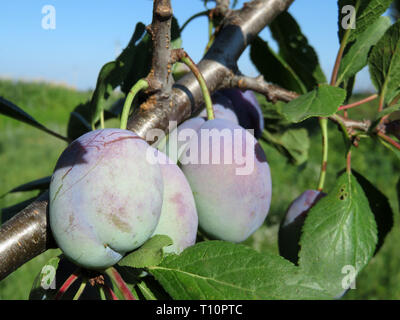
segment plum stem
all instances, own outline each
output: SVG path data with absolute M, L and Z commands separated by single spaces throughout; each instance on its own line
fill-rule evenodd
M 139 92 L 142 90 L 146 90 L 149 86 L 148 80 L 144 79 L 140 79 L 131 89 L 128 94 L 123 107 L 123 112 L 122 110 L 120 129 L 126 130 L 127 126 L 128 119 L 132 102 L 137 94 Z
M 326 176 L 326 172 L 328 160 L 328 130 L 327 125 L 328 121 L 327 118 L 319 118 L 319 121 L 322 133 L 322 160 L 321 169 L 318 186 L 318 191 L 323 191 Z
M 104 109 L 102 109 L 100 115 L 100 125 L 101 129 L 104 129 L 105 128 L 104 119 Z
M 192 16 L 187 20 L 186 21 L 182 26 L 180 29 L 180 33 L 182 33 L 182 32 L 189 23 L 195 19 L 202 16 L 208 16 L 210 11 L 211 10 L 207 10 L 200 12 Z
M 187 65 L 194 75 L 198 81 L 204 98 L 207 114 L 207 116 L 208 120 L 212 120 L 215 118 L 214 113 L 211 97 L 207 85 L 203 76 L 199 70 L 197 66 L 189 56 L 184 50 L 179 50 L 179 49 L 176 51 L 180 58 L 180 61 Z
M 134 296 L 124 280 L 123 279 L 117 270 L 113 267 L 106 269 L 106 274 L 115 282 L 118 288 L 126 300 L 136 300 Z
M 80 286 L 78 290 L 73 298 L 73 300 L 78 300 L 81 296 L 87 284 L 87 283 L 86 279 L 82 279 L 81 285 Z
M 78 268 L 70 275 L 60 288 L 54 298 L 54 300 L 60 300 L 65 293 L 70 287 L 78 278 L 80 274 L 80 268 Z

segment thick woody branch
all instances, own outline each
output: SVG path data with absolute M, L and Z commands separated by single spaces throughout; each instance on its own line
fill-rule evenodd
M 0 230 L 0 280 L 12 272 L 22 264 L 50 248 L 55 247 L 51 235 L 48 224 L 47 210 L 48 204 L 48 192 L 45 192 L 35 201 L 3 225 Z
M 180 123 L 202 108 L 203 98 L 200 87 L 195 77 L 191 74 L 187 75 L 174 85 L 171 97 L 166 86 L 172 85 L 170 70 L 165 66 L 170 66 L 170 26 L 168 26 L 172 13 L 169 0 L 155 0 L 155 11 L 152 25 L 149 29 L 153 38 L 155 56 L 152 63 L 152 72 L 147 79 L 155 93 L 132 115 L 128 124 L 128 128 L 145 138 L 147 130 L 154 128 L 167 129 L 170 120 L 175 120 Z M 203 75 L 211 94 L 223 86 L 225 79 L 233 77 L 236 70 L 236 61 L 255 36 L 278 15 L 287 9 L 294 0 L 255 0 L 248 3 L 240 10 L 231 12 L 206 56 L 198 63 L 198 68 Z M 0 280 L 29 260 L 51 247 L 51 237 L 48 231 L 47 218 L 47 209 L 48 199 L 44 195 L 1 227 L 0 232 Z
M 155 0 L 153 10 L 153 20 L 151 26 L 147 26 L 147 31 L 151 34 L 153 46 L 152 57 L 152 64 L 150 73 L 147 78 L 151 89 L 154 91 L 169 91 L 172 87 L 173 81 L 171 71 L 171 32 L 172 14 L 173 16 L 170 0 Z
M 215 14 L 222 15 L 220 16 L 225 16 L 229 10 L 230 2 L 230 0 L 216 0 Z
M 273 21 L 276 16 L 287 9 L 294 0 L 255 0 L 245 4 L 243 8 L 236 11 L 232 11 L 226 19 L 212 46 L 202 60 L 198 63 L 198 67 L 204 78 L 211 94 L 223 86 L 226 79 L 231 79 L 237 70 L 236 62 L 247 46 L 264 27 Z M 134 131 L 141 136 L 145 137 L 148 130 L 155 128 L 166 130 L 170 121 L 176 121 L 180 123 L 201 109 L 204 101 L 200 87 L 194 75 L 192 74 L 187 74 L 174 85 L 171 105 L 167 107 L 148 110 L 142 107 L 133 114 L 128 123 L 128 128 Z

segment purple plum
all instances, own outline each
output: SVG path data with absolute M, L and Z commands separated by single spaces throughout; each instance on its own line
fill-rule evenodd
M 224 119 L 236 124 L 240 124 L 236 115 L 232 110 L 233 109 L 225 108 L 222 104 L 214 103 L 213 106 L 214 113 L 214 117 L 217 119 Z M 206 109 L 203 109 L 201 113 L 200 112 L 199 117 L 206 118 L 207 118 L 207 113 Z
M 49 214 L 51 230 L 58 245 L 66 257 L 76 264 L 89 269 L 104 269 L 116 263 L 128 252 L 140 247 L 153 233 L 159 221 L 162 205 L 164 185 L 160 165 L 148 163 L 146 152 L 150 146 L 136 134 L 128 130 L 112 129 L 90 131 L 70 144 L 60 156 L 51 179 Z
M 162 209 L 160 219 L 153 235 L 162 234 L 169 236 L 173 241 L 173 245 L 164 248 L 164 252 L 179 254 L 186 248 L 195 244 L 198 226 L 198 217 L 192 191 L 186 178 L 180 168 L 175 164 L 163 153 L 159 152 L 160 165 L 164 183 L 164 192 Z
M 251 134 L 243 128 L 226 120 L 215 119 L 206 122 L 201 126 L 196 136 L 191 139 L 189 146 L 185 153 L 181 156 L 180 161 L 182 170 L 188 180 L 193 192 L 199 218 L 199 226 L 209 237 L 234 242 L 240 242 L 246 239 L 261 226 L 265 219 L 269 210 L 271 198 L 271 182 L 270 169 L 263 150 Z
M 325 194 L 315 190 L 306 190 L 297 198 L 290 205 L 280 226 L 278 238 L 280 254 L 285 258 L 294 263 L 297 264 L 298 259 L 298 255 L 300 248 L 299 243 L 302 229 L 308 212 Z
M 262 112 L 254 93 L 250 90 L 242 91 L 237 88 L 221 89 L 215 94 L 213 96 L 213 103 L 220 103 L 226 108 L 232 109 L 236 115 L 239 121 L 239 124 L 246 129 L 254 129 L 254 136 L 258 139 L 260 138 L 264 129 L 264 120 Z M 221 96 L 221 95 L 229 99 L 231 103 L 227 103 Z

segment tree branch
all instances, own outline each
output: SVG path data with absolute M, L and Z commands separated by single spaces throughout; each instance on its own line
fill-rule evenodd
M 0 227 L 0 280 L 15 270 L 21 265 L 50 248 L 56 247 L 52 239 L 51 232 L 48 225 L 48 192 L 46 191 L 36 200 Z
M 237 61 L 240 56 L 247 46 L 264 27 L 274 20 L 277 15 L 286 10 L 294 0 L 255 0 L 245 4 L 242 9 L 231 12 L 224 22 L 222 27 L 209 51 L 198 64 L 198 68 L 203 75 L 211 94 L 224 86 L 225 81 L 234 77 L 237 70 Z M 173 87 L 172 101 L 172 105 L 150 110 L 142 107 L 136 110 L 128 123 L 128 128 L 144 138 L 149 129 L 158 128 L 164 130 L 168 128 L 169 121 L 176 121 L 180 123 L 202 109 L 203 105 L 203 98 L 200 87 L 194 75 L 190 73 L 179 80 Z
M 147 131 L 153 128 L 167 129 L 170 120 L 175 120 L 180 123 L 202 108 L 203 98 L 198 82 L 192 74 L 188 74 L 178 81 L 173 87 L 171 97 L 168 93 L 168 86 L 172 85 L 170 69 L 165 74 L 165 66 L 169 65 L 170 26 L 167 28 L 170 12 L 166 9 L 158 10 L 156 4 L 164 8 L 170 7 L 170 0 L 154 0 L 156 11 L 153 16 L 153 22 L 151 29 L 154 46 L 153 52 L 155 56 L 152 62 L 152 73 L 149 77 L 152 89 L 156 91 L 130 118 L 127 128 L 144 137 Z M 287 9 L 294 0 L 255 0 L 248 3 L 240 10 L 231 12 L 209 51 L 198 65 L 199 69 L 206 81 L 211 94 L 224 85 L 225 80 L 233 77 L 237 69 L 236 62 L 249 43 L 253 40 L 256 35 L 278 15 Z M 47 211 L 48 197 L 44 195 L 37 200 L 1 227 L 0 232 L 0 280 L 19 267 L 37 255 L 53 247 L 51 234 L 48 229 Z M 161 48 L 163 43 L 167 51 Z M 168 51 L 165 56 L 162 54 Z M 166 90 L 163 84 L 167 86 Z
M 295 92 L 289 91 L 278 86 L 265 82 L 263 75 L 255 78 L 251 78 L 243 76 L 234 76 L 231 80 L 228 87 L 235 87 L 239 88 L 243 90 L 252 90 L 259 93 L 264 95 L 268 100 L 272 102 L 281 101 L 288 102 L 298 97 L 298 94 Z

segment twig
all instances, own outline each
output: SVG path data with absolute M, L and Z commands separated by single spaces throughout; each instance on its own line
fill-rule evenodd
M 295 92 L 289 91 L 280 87 L 269 83 L 265 81 L 263 76 L 259 76 L 255 78 L 253 78 L 242 76 L 234 76 L 229 83 L 229 87 L 236 87 L 244 90 L 249 89 L 264 95 L 267 99 L 272 102 L 281 101 L 288 102 L 298 97 L 300 95 Z
M 294 0 L 254 0 L 249 2 L 241 9 L 236 11 L 232 11 L 225 21 L 223 27 L 217 36 L 210 49 L 201 61 L 197 64 L 200 71 L 203 75 L 211 94 L 219 89 L 227 79 L 233 77 L 237 67 L 236 62 L 247 46 L 264 27 L 274 20 L 275 17 L 287 9 Z M 165 105 L 161 108 L 146 110 L 146 108 L 142 108 L 132 115 L 128 123 L 128 129 L 132 130 L 144 138 L 147 131 L 154 128 L 158 128 L 164 130 L 168 129 L 169 121 L 176 121 L 180 123 L 190 117 L 192 113 L 198 112 L 203 106 L 203 96 L 199 84 L 193 74 L 189 73 L 182 78 L 174 85 L 171 105 Z

